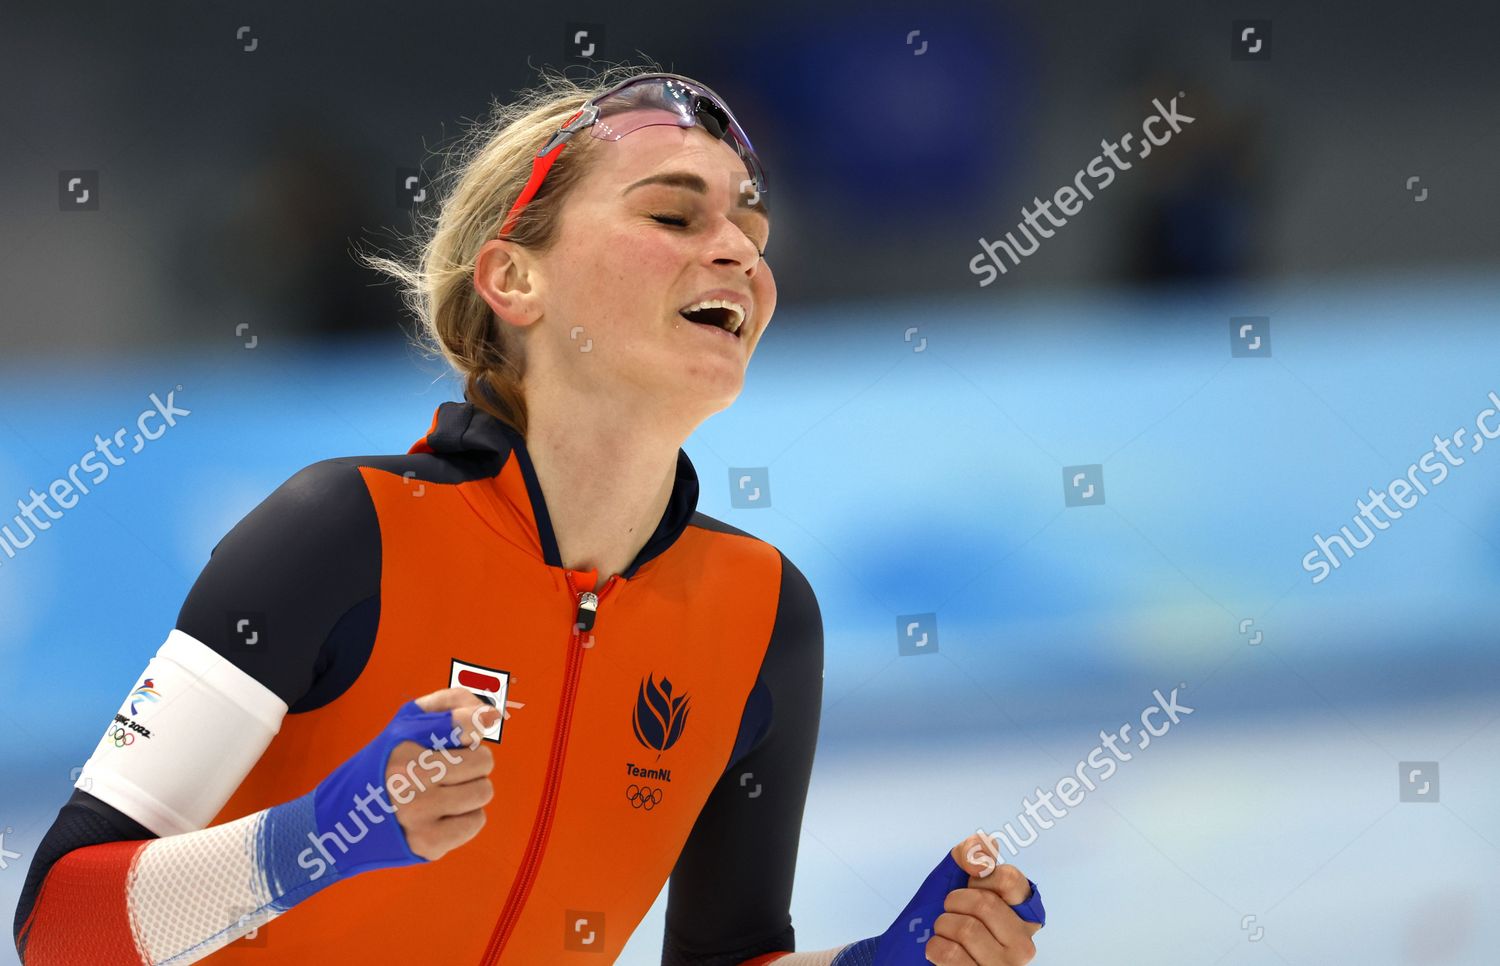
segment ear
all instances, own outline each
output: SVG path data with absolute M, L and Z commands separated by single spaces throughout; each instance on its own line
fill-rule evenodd
M 540 280 L 536 260 L 527 249 L 507 239 L 491 239 L 484 244 L 476 255 L 473 286 L 501 321 L 519 327 L 529 326 L 541 317 Z

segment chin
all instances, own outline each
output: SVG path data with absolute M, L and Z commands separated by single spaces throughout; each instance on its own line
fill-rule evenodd
M 673 383 L 702 403 L 710 406 L 713 412 L 719 411 L 731 404 L 740 394 L 744 385 L 744 367 L 731 368 L 724 363 L 716 360 L 712 365 L 689 366 L 673 379 Z

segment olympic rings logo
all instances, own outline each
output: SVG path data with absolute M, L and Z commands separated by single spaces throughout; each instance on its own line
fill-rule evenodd
M 122 726 L 116 725 L 109 733 L 107 737 L 114 742 L 115 747 L 120 748 L 133 744 L 135 739 L 135 735 Z
M 661 802 L 663 794 L 662 789 L 631 784 L 626 791 L 627 797 L 634 808 L 642 808 L 649 811 Z

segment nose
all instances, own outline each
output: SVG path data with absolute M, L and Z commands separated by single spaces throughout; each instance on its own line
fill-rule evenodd
M 728 218 L 722 218 L 719 230 L 712 239 L 708 253 L 711 261 L 716 265 L 740 266 L 746 273 L 747 277 L 753 277 L 758 270 L 761 260 L 760 252 L 755 243 L 741 227 Z

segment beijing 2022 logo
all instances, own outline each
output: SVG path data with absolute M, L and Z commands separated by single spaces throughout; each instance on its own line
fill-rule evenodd
M 160 700 L 160 692 L 155 688 L 153 679 L 148 677 L 143 680 L 141 684 L 130 696 L 130 715 L 137 715 L 141 702 L 154 703 Z
M 644 746 L 660 753 L 672 747 L 681 736 L 689 710 L 689 699 L 686 693 L 673 697 L 671 682 L 665 678 L 658 684 L 651 675 L 641 683 L 633 716 L 633 728 L 636 739 Z

